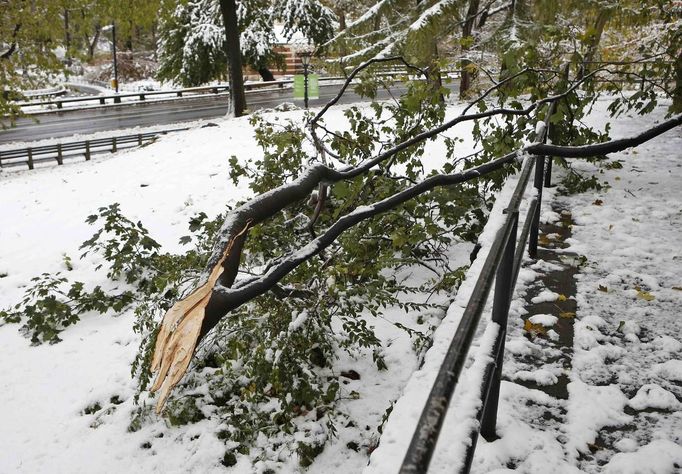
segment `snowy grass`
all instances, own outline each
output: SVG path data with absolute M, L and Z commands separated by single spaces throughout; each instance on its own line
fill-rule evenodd
M 5 351 L 0 361 L 0 412 L 3 422 L 0 432 L 0 472 L 219 472 L 226 445 L 214 436 L 222 427 L 212 418 L 188 426 L 171 428 L 162 418 L 147 419 L 140 431 L 129 433 L 135 386 L 128 373 L 140 339 L 132 331 L 133 317 L 129 312 L 118 316 L 85 315 L 79 323 L 63 331 L 61 344 L 32 347 L 13 324 L 0 327 L 0 345 Z M 148 146 L 95 157 L 89 162 L 68 162 L 62 166 L 0 173 L 0 206 L 4 224 L 0 230 L 0 309 L 18 302 L 31 278 L 44 272 L 64 272 L 71 279 L 94 285 L 105 283 L 104 272 L 93 270 L 96 262 L 89 257 L 80 261 L 78 246 L 96 230 L 83 221 L 99 208 L 118 201 L 123 214 L 134 221 L 141 221 L 167 252 L 182 252 L 178 239 L 188 233 L 188 220 L 202 210 L 212 217 L 251 193 L 245 181 L 234 187 L 228 177 L 228 159 L 234 153 L 241 161 L 262 156 L 247 118 L 215 120 L 217 127 L 201 128 L 165 136 Z M 391 324 L 396 320 L 413 327 L 420 318 L 424 325 L 437 325 L 444 311 L 408 315 L 391 308 L 380 317 L 369 321 L 384 344 L 384 355 L 389 371 L 378 371 L 370 358 L 355 358 L 343 354 L 335 365 L 335 371 L 355 370 L 362 378 L 342 382 L 340 408 L 354 424 L 339 427 L 339 436 L 329 444 L 311 467 L 311 472 L 358 471 L 367 463 L 369 453 L 378 445 L 378 430 L 391 403 L 399 398 L 407 380 L 420 363 L 408 335 Z M 239 458 L 234 472 L 259 472 L 271 467 L 291 473 L 300 469 L 295 458 L 283 459 L 275 466 L 244 456 Z M 445 147 L 441 140 L 426 147 L 427 169 L 440 166 L 445 160 Z M 454 266 L 467 264 L 471 244 L 454 247 L 451 252 Z M 328 113 L 327 123 L 336 128 L 344 127 L 343 106 Z M 467 155 L 472 149 L 470 138 L 458 146 L 457 154 Z M 302 111 L 276 112 L 277 117 L 301 119 Z M 425 275 L 411 270 L 400 277 L 417 281 Z M 446 306 L 448 296 L 440 293 L 430 301 Z M 471 127 L 464 125 L 456 131 L 463 138 L 470 136 Z M 73 259 L 73 269 L 69 271 L 62 260 L 66 254 Z M 458 113 L 455 106 L 448 114 Z

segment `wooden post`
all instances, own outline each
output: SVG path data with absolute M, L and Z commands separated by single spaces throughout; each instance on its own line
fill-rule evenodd
M 63 165 L 62 145 L 63 144 L 59 143 L 57 145 L 57 158 L 56 158 L 58 165 Z
M 32 149 L 30 146 L 28 149 L 27 147 L 28 159 L 28 166 L 29 170 L 33 170 L 34 168 L 33 158 Z
M 112 137 L 112 153 L 115 153 L 117 150 L 117 139 L 116 137 Z
M 85 160 L 88 161 L 91 159 L 90 148 L 90 141 L 88 140 L 86 140 L 85 145 Z
M 138 134 L 138 145 L 141 146 L 142 146 L 143 142 L 142 134 Z

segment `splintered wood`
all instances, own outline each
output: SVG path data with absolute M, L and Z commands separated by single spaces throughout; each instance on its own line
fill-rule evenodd
M 206 283 L 195 290 L 185 298 L 177 302 L 173 306 L 165 315 L 160 325 L 154 350 L 151 366 L 152 373 L 158 373 L 150 392 L 160 391 L 156 407 L 157 414 L 161 412 L 172 390 L 179 382 L 186 372 L 195 350 L 205 316 L 205 309 L 210 299 L 213 288 L 223 271 L 223 263 L 230 253 L 236 240 L 246 233 L 250 225 L 250 220 L 242 231 L 230 240 L 221 258 L 211 271 Z

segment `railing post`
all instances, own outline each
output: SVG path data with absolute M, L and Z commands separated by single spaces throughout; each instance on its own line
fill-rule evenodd
M 537 194 L 537 206 L 532 219 L 529 238 L 528 252 L 530 257 L 534 259 L 537 258 L 537 251 L 539 227 L 542 201 L 542 194 L 544 175 L 544 166 L 545 156 L 537 156 L 535 166 L 534 186 Z
M 138 134 L 138 145 L 141 146 L 142 146 L 143 142 L 142 134 Z
M 544 182 L 544 187 L 548 188 L 552 186 L 551 181 L 552 175 L 551 177 L 552 172 L 553 158 L 552 156 L 548 156 L 546 162 L 546 168 Z
M 512 285 L 515 249 L 518 226 L 518 210 L 513 210 L 512 227 L 501 261 L 497 270 L 492 312 L 492 321 L 499 325 L 499 333 L 496 339 L 500 343 L 496 345 L 498 351 L 494 354 L 495 360 L 495 366 L 489 391 L 485 400 L 485 409 L 481 421 L 481 428 L 480 432 L 486 441 L 492 441 L 497 439 L 496 428 L 497 416 L 504 352 L 508 314 L 513 291 Z
M 115 153 L 117 150 L 117 137 L 112 137 L 112 153 Z
M 85 142 L 85 160 L 88 161 L 91 159 L 90 148 L 90 142 L 91 141 L 87 140 Z
M 105 103 L 105 99 L 104 97 L 100 97 L 99 99 L 99 103 L 102 105 L 106 104 Z
M 57 158 L 56 158 L 58 165 L 63 165 L 62 145 L 63 144 L 59 143 L 57 145 Z
M 121 103 L 121 99 L 120 96 L 116 95 L 115 97 L 114 95 L 114 103 L 117 104 Z
M 33 151 L 31 147 L 29 147 L 28 149 L 27 147 L 28 161 L 28 166 L 29 170 L 33 170 L 34 168 L 33 155 Z
M 145 101 L 146 97 L 145 99 L 145 94 L 140 94 L 139 97 L 140 101 Z

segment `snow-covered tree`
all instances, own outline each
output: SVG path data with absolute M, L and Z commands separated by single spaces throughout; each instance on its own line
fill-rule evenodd
M 187 86 L 200 84 L 212 80 L 226 77 L 226 62 L 225 27 L 218 0 L 191 0 L 178 3 L 170 2 L 165 5 L 171 10 L 164 17 L 160 27 L 159 55 L 160 63 L 159 77 L 172 80 Z M 267 80 L 273 80 L 267 66 L 280 59 L 273 48 L 276 44 L 275 24 L 282 24 L 284 36 L 289 38 L 299 31 L 315 45 L 327 41 L 333 33 L 334 13 L 316 0 L 241 0 L 236 2 L 240 48 L 245 63 L 253 67 Z

